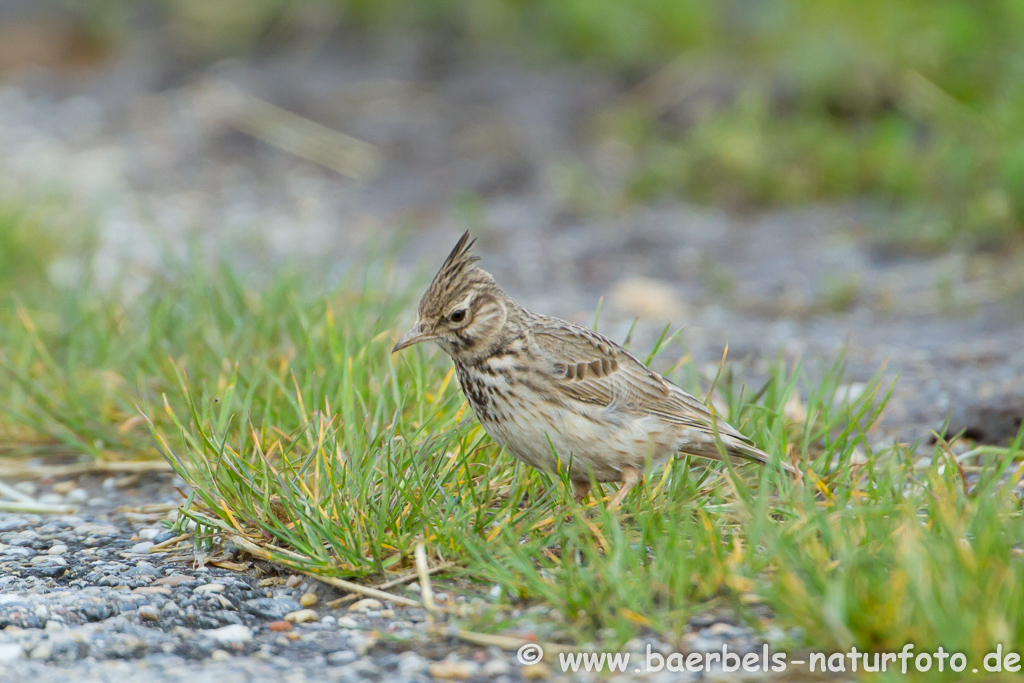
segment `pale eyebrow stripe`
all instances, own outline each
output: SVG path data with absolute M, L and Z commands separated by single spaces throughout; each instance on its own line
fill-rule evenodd
M 456 306 L 449 309 L 448 314 L 450 314 L 454 311 L 470 307 L 468 306 L 473 297 L 473 293 L 469 293 L 466 297 L 460 304 Z

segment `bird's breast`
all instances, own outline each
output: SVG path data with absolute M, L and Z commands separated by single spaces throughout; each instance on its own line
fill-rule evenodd
M 492 372 L 483 372 L 476 368 L 457 365 L 460 384 L 474 413 L 487 433 L 513 455 L 534 467 L 551 472 L 556 471 L 559 463 L 572 463 L 573 475 L 584 480 L 592 473 L 601 481 L 616 481 L 622 466 L 642 466 L 648 458 L 660 459 L 668 450 L 660 421 L 644 416 L 609 415 L 603 408 L 566 401 L 538 377 L 516 372 L 500 362 L 491 366 Z
M 456 364 L 457 373 L 462 391 L 478 419 L 482 422 L 502 419 L 507 412 L 507 404 L 511 396 L 511 381 L 508 372 L 485 361 L 474 366 Z

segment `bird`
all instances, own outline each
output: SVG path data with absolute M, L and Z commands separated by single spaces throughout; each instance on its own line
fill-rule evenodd
M 728 459 L 731 464 L 774 462 L 754 442 L 714 414 L 706 405 L 654 371 L 609 338 L 589 328 L 565 320 L 529 311 L 506 294 L 489 273 L 477 265 L 479 258 L 471 252 L 475 242 L 466 231 L 454 246 L 420 300 L 415 324 L 393 345 L 392 354 L 422 342 L 433 341 L 452 359 L 463 394 L 485 432 L 515 457 L 533 467 L 552 474 L 567 467 L 574 500 L 581 503 L 589 496 L 593 482 L 619 484 L 607 507 L 617 509 L 629 492 L 641 481 L 647 463 L 662 464 L 673 457 L 694 456 L 710 460 Z M 774 463 L 793 474 L 792 466 L 777 458 Z

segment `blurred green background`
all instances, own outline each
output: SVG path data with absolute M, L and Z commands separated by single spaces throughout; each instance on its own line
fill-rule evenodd
M 64 3 L 56 8 L 103 51 L 121 44 L 142 26 L 159 26 L 182 58 L 194 63 L 265 51 L 328 33 L 341 41 L 397 31 L 426 32 L 449 50 L 508 49 L 510 55 L 540 65 L 579 60 L 616 75 L 631 95 L 591 124 L 630 148 L 632 164 L 618 202 L 627 204 L 670 195 L 740 209 L 807 202 L 864 199 L 889 212 L 879 228 L 881 239 L 910 253 L 942 251 L 947 248 L 990 249 L 1018 242 L 1024 232 L 1024 4 L 1018 0 L 635 0 L 327 0 L 300 2 L 273 0 L 170 0 L 154 3 L 111 2 Z

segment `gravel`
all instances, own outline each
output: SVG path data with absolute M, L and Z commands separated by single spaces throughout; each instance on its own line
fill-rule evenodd
M 109 505 L 73 515 L 0 514 L 0 679 L 63 683 L 67 681 L 123 681 L 142 675 L 154 683 L 269 680 L 365 681 L 382 680 L 412 683 L 443 674 L 453 681 L 469 676 L 479 680 L 512 681 L 521 679 L 520 667 L 505 652 L 469 646 L 458 640 L 430 635 L 424 611 L 370 598 L 333 609 L 326 603 L 344 594 L 303 576 L 268 577 L 255 567 L 244 573 L 203 565 L 163 552 L 139 554 L 136 539 L 164 526 L 138 523 L 132 504 L 175 502 L 184 483 L 172 476 L 150 474 L 122 496 L 120 509 Z M 74 482 L 93 493 L 102 480 L 85 474 Z M 45 493 L 52 483 L 37 488 Z
M 384 681 L 415 683 L 432 679 L 491 681 L 547 680 L 553 675 L 547 666 L 523 668 L 512 653 L 469 645 L 457 639 L 429 633 L 425 612 L 369 597 L 335 608 L 328 604 L 343 593 L 302 576 L 267 576 L 258 566 L 242 572 L 195 564 L 192 559 L 160 552 L 143 555 L 133 552 L 143 531 L 163 526 L 138 522 L 134 504 L 174 502 L 183 483 L 173 476 L 150 474 L 122 496 L 123 507 L 90 508 L 88 514 L 43 516 L 0 512 L 0 680 L 28 680 L 50 683 L 73 681 L 124 681 L 141 675 L 156 683 L 179 681 L 188 683 L 261 680 Z M 754 650 L 761 642 L 749 628 L 697 617 L 686 645 L 692 651 L 712 650 L 728 643 L 731 648 Z M 549 633 L 545 607 L 528 609 L 517 629 L 544 639 Z M 636 639 L 627 648 L 640 654 L 649 645 L 665 652 L 673 648 L 657 641 Z M 91 491 L 102 486 L 100 479 L 83 474 L 76 483 Z M 437 600 L 463 601 L 464 596 L 449 591 L 437 591 Z M 49 555 L 52 548 L 62 546 L 61 555 Z

